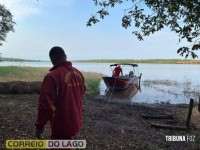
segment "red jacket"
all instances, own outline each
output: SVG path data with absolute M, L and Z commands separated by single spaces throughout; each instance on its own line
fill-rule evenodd
M 35 123 L 37 129 L 42 130 L 49 119 L 51 124 L 52 137 L 54 138 L 64 137 L 68 137 L 73 136 L 79 132 L 82 125 L 82 102 L 85 89 L 84 79 L 81 73 L 76 68 L 72 67 L 71 62 L 66 61 L 61 63 L 61 64 L 50 69 L 50 73 L 46 75 L 43 81 L 40 93 L 38 111 L 38 117 Z
M 122 69 L 118 66 L 116 67 L 115 68 L 113 74 L 114 77 L 119 77 L 120 73 L 122 73 Z

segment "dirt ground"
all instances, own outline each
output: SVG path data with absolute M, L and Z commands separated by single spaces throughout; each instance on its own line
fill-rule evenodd
M 163 104 L 155 105 L 139 104 L 127 102 L 121 103 L 116 100 L 112 100 L 107 104 L 107 98 L 98 96 L 93 98 L 87 98 L 84 100 L 83 113 L 83 126 L 81 132 L 76 137 L 76 139 L 85 139 L 87 142 L 87 150 L 94 150 L 120 149 L 125 150 L 157 150 L 164 149 L 175 150 L 200 150 L 200 113 L 197 112 L 197 106 L 194 107 L 191 122 L 191 129 L 186 131 L 163 129 L 154 128 L 150 126 L 151 122 L 168 124 L 173 125 L 185 126 L 188 110 L 188 105 L 177 105 Z M 34 126 L 33 124 L 37 116 L 37 105 L 39 94 L 0 94 L 0 149 L 5 149 L 5 141 L 8 139 L 36 139 L 34 133 Z M 177 142 L 166 142 L 166 135 L 191 136 L 195 136 L 195 141 Z M 174 119 L 143 119 L 140 114 L 161 114 L 166 113 L 173 113 Z M 47 125 L 43 137 L 48 138 L 50 134 L 49 125 Z

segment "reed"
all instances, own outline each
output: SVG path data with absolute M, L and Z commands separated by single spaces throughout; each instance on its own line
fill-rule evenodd
M 170 80 L 166 79 L 167 80 L 145 80 L 142 82 L 146 85 L 159 85 L 174 86 L 178 86 L 182 84 L 177 82 L 179 81 Z
M 195 97 L 200 95 L 200 84 L 198 83 L 194 84 L 190 79 L 186 79 L 181 81 L 171 80 L 165 79 L 167 80 L 146 80 L 142 81 L 143 85 L 144 86 L 150 89 L 152 89 L 161 92 L 176 95 L 182 95 L 182 94 L 187 97 L 195 96 Z
M 88 72 L 83 72 L 83 77 L 84 75 L 87 91 L 86 90 L 87 94 L 87 95 L 91 96 L 99 94 L 99 91 L 100 81 L 102 77 L 102 74 L 98 73 Z

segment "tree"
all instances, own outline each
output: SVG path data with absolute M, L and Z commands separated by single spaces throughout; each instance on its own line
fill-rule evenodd
M 131 2 L 131 6 L 124 10 L 124 15 L 122 19 L 122 27 L 127 28 L 132 26 L 130 25 L 134 25 L 135 27 L 132 33 L 140 40 L 143 40 L 143 36 L 148 36 L 156 32 L 165 28 L 165 27 L 169 27 L 172 31 L 178 34 L 179 38 L 179 42 L 185 39 L 191 44 L 178 48 L 177 52 L 179 55 L 187 57 L 190 56 L 193 58 L 199 58 L 195 52 L 195 51 L 200 49 L 200 0 L 100 0 L 93 0 L 96 6 L 100 6 L 100 10 L 96 12 L 96 14 L 91 16 L 87 22 L 87 26 L 91 26 L 96 23 L 105 18 L 105 16 L 109 15 L 109 8 L 114 8 L 118 3 L 119 5 L 126 2 Z
M 13 20 L 13 16 L 8 9 L 5 8 L 5 6 L 0 4 L 0 44 L 1 46 L 6 39 L 7 34 L 11 31 L 15 32 L 14 31 L 14 26 L 15 22 Z

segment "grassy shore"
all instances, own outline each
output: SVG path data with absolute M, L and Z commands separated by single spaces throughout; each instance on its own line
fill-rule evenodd
M 27 82 L 36 81 L 42 81 L 44 77 L 48 72 L 49 68 L 47 67 L 26 67 L 8 66 L 1 66 L 0 69 L 0 82 L 20 81 L 29 81 Z M 98 93 L 99 89 L 99 83 L 102 76 L 102 75 L 98 73 L 88 72 L 82 72 L 84 77 L 85 77 L 85 81 L 87 88 L 87 94 L 91 95 L 96 94 Z
M 75 62 L 82 62 L 97 63 L 146 63 L 161 64 L 200 64 L 200 60 L 184 59 L 142 59 L 138 60 L 132 59 L 98 59 L 96 60 L 78 60 Z

